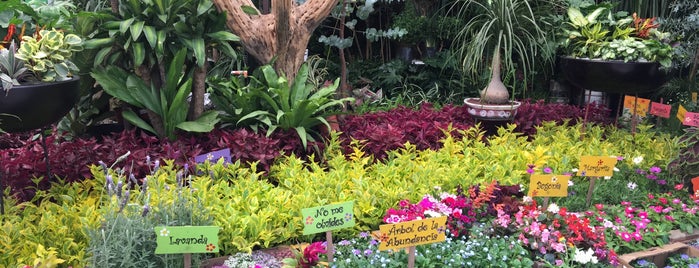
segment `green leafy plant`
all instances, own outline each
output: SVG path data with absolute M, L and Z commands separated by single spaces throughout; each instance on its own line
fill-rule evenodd
M 567 11 L 568 20 L 561 33 L 563 37 L 559 44 L 566 56 L 608 60 L 641 61 L 659 62 L 663 67 L 671 67 L 674 55 L 673 49 L 669 42 L 669 34 L 658 30 L 659 25 L 654 18 L 647 19 L 639 18 L 634 13 L 632 17 L 625 12 L 612 12 L 613 5 L 608 2 L 586 6 L 570 6 Z
M 276 129 L 295 130 L 302 142 L 305 149 L 308 141 L 315 141 L 319 135 L 313 128 L 321 124 L 330 128 L 325 116 L 337 113 L 337 109 L 353 99 L 348 97 L 335 100 L 334 95 L 339 85 L 339 78 L 332 85 L 328 85 L 316 90 L 308 81 L 309 68 L 307 63 L 304 63 L 299 70 L 291 86 L 286 78 L 278 76 L 271 65 L 262 66 L 257 78 L 252 80 L 250 90 L 254 90 L 256 95 L 264 104 L 264 109 L 253 111 L 241 117 L 237 123 L 250 119 L 254 122 L 267 128 L 267 135 L 271 135 Z
M 17 59 L 23 60 L 28 69 L 40 80 L 45 82 L 54 81 L 60 81 L 70 79 L 78 69 L 70 59 L 73 53 L 83 50 L 82 39 L 78 36 L 74 34 L 66 34 L 59 30 L 54 29 L 39 31 L 38 35 L 22 37 L 22 44 L 15 55 Z
M 535 10 L 530 1 L 520 0 L 487 1 L 483 0 L 463 0 L 454 2 L 451 8 L 459 13 L 457 17 L 467 22 L 454 39 L 452 46 L 463 69 L 476 79 L 490 68 L 491 75 L 488 84 L 481 92 L 481 102 L 497 104 L 503 104 L 509 102 L 509 93 L 506 87 L 502 82 L 501 69 L 507 74 L 521 68 L 525 78 L 529 77 L 533 71 L 538 58 L 543 59 L 543 63 L 550 63 L 554 53 L 547 52 L 548 44 L 541 22 L 541 16 L 537 16 Z
M 14 40 L 7 49 L 0 50 L 0 79 L 2 83 L 2 88 L 6 93 L 14 86 L 19 85 L 21 80 L 28 75 L 26 66 L 25 68 L 23 60 L 18 60 L 15 56 L 16 44 L 15 46 Z
M 215 112 L 211 111 L 205 113 L 195 121 L 187 121 L 187 104 L 186 97 L 191 90 L 192 78 L 185 73 L 183 69 L 186 52 L 183 48 L 177 53 L 167 69 L 163 88 L 158 88 L 155 83 L 148 84 L 135 74 L 131 74 L 120 68 L 113 66 L 95 69 L 92 74 L 95 79 L 104 89 L 109 94 L 139 108 L 145 109 L 157 115 L 163 124 L 161 128 L 155 127 L 138 116 L 134 111 L 128 110 L 123 112 L 124 118 L 138 127 L 162 137 L 166 137 L 173 141 L 176 137 L 176 129 L 194 132 L 210 132 L 218 121 Z M 162 128 L 162 132 L 157 130 Z

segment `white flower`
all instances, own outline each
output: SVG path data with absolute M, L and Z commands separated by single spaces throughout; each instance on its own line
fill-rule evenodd
M 593 263 L 593 264 L 598 262 L 598 261 L 595 255 L 594 257 L 594 252 L 591 247 L 587 249 L 589 250 L 583 251 L 582 251 L 575 247 L 574 260 L 575 261 L 582 264 Z
M 532 200 L 532 197 L 528 196 L 524 196 L 523 199 L 523 203 L 527 203 L 527 204 L 532 202 L 533 198 Z
M 620 170 L 616 167 L 614 167 L 613 170 L 615 172 L 619 172 Z
M 604 176 L 604 179 L 607 180 L 611 179 L 611 176 Z
M 634 190 L 637 186 L 638 185 L 633 182 L 629 182 L 627 185 L 627 186 L 630 190 Z
M 572 180 L 568 180 L 568 185 L 569 187 L 574 186 L 574 184 Z
M 577 168 L 573 168 L 571 171 L 574 173 L 577 173 L 579 170 Z
M 433 218 L 444 216 L 440 213 L 432 210 L 427 210 L 423 213 L 426 215 L 432 218 Z
M 639 165 L 643 160 L 643 156 L 636 156 L 638 157 L 634 157 L 632 160 L 634 164 Z
M 560 208 L 559 207 L 559 206 L 554 203 L 550 203 L 547 209 L 547 211 L 548 211 L 555 214 L 556 213 L 558 213 Z

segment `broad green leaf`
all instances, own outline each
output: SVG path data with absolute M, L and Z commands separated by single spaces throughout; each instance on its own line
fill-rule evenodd
M 142 33 L 145 22 L 141 21 L 136 21 L 138 22 L 134 22 L 130 27 L 131 38 L 134 40 L 138 40 Z
M 155 48 L 157 44 L 157 35 L 155 27 L 148 25 L 143 27 L 143 32 L 151 48 Z
M 217 117 L 217 113 L 213 112 L 214 111 L 210 111 L 203 114 L 197 120 L 193 121 L 182 122 L 177 125 L 177 128 L 187 131 L 192 132 L 209 132 L 213 129 L 215 125 L 219 120 Z
M 132 111 L 133 110 L 126 110 L 122 112 L 122 116 L 128 121 L 138 127 L 145 130 L 157 135 L 156 131 L 153 129 L 151 125 L 146 122 Z
M 132 23 L 134 22 L 135 18 L 132 18 L 125 20 L 120 23 L 119 27 L 119 31 L 123 34 L 125 34 L 128 29 L 130 28 Z
M 207 36 L 208 36 L 215 40 L 222 41 L 231 41 L 236 42 L 240 41 L 240 38 L 236 35 L 230 32 L 226 31 L 216 31 L 218 32 L 208 33 Z

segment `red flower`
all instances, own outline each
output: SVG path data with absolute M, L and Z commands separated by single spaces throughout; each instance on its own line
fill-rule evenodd
M 597 203 L 599 204 L 595 204 L 596 209 L 600 211 L 603 210 L 604 206 L 605 205 L 601 204 Z
M 654 199 L 654 195 L 650 193 L 647 195 L 649 199 Z
M 673 187 L 677 190 L 678 190 L 678 191 L 683 189 L 684 185 L 682 184 L 677 184 Z
M 668 202 L 666 198 L 662 197 L 661 196 L 658 200 L 663 204 L 667 204 L 667 202 Z
M 559 210 L 559 215 L 563 217 L 565 217 L 567 214 L 567 208 L 565 207 L 561 207 Z

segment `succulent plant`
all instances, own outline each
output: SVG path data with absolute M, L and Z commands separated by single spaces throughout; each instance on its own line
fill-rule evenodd
M 27 69 L 24 65 L 23 61 L 16 58 L 15 55 L 16 47 L 14 42 L 12 42 L 8 49 L 4 49 L 0 50 L 0 76 L 1 86 L 3 90 L 7 93 L 14 86 L 19 85 L 22 79 L 28 75 Z
M 78 72 L 77 66 L 69 60 L 74 52 L 83 50 L 82 39 L 78 36 L 74 34 L 65 34 L 59 30 L 53 29 L 51 30 L 40 30 L 39 35 L 22 37 L 22 43 L 15 57 L 24 61 L 28 69 L 40 80 L 45 82 L 66 80 L 73 76 L 73 72 Z

